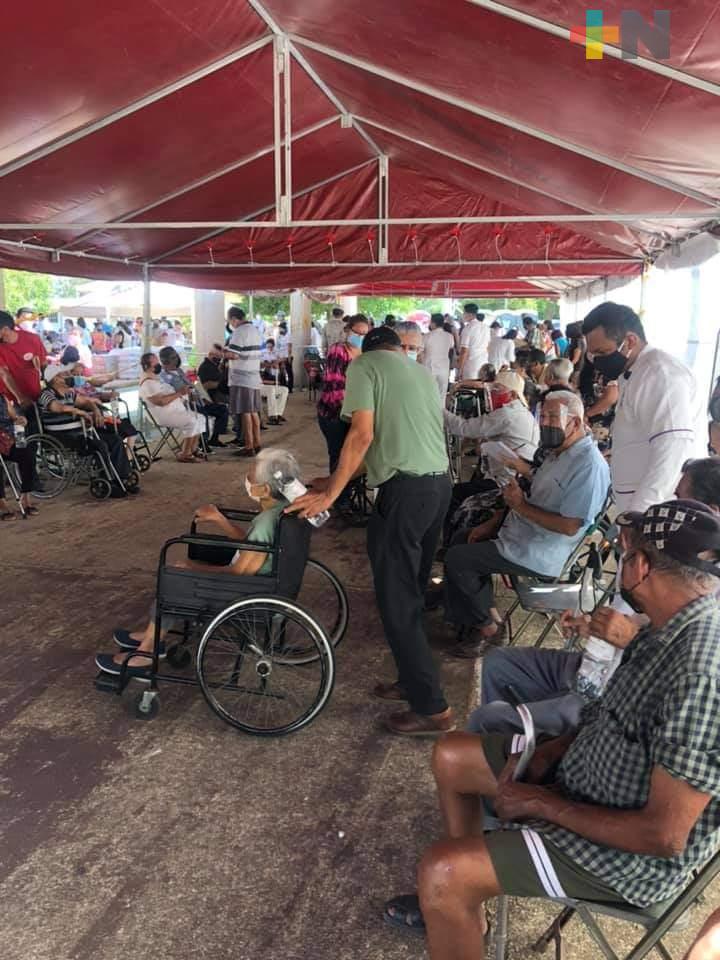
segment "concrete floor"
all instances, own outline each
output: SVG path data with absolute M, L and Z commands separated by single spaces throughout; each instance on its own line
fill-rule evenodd
M 208 465 L 179 465 L 166 458 L 153 466 L 137 499 L 96 503 L 82 487 L 44 505 L 37 519 L 2 525 L 4 667 L 0 681 L 0 950 L 3 960 L 113 960 L 138 955 L 160 960 L 361 960 L 400 960 L 425 957 L 424 940 L 385 927 L 379 914 L 387 896 L 412 890 L 417 856 L 439 830 L 428 763 L 430 744 L 390 737 L 377 724 L 388 708 L 366 696 L 375 678 L 391 678 L 391 665 L 376 612 L 364 548 L 364 532 L 329 525 L 314 535 L 313 552 L 342 578 L 352 603 L 350 630 L 337 655 L 338 678 L 330 704 L 310 726 L 289 737 L 261 741 L 238 733 L 213 716 L 198 691 L 179 687 L 161 687 L 161 714 L 150 723 L 134 719 L 127 694 L 122 701 L 93 689 L 94 653 L 109 648 L 112 627 L 140 623 L 152 597 L 158 552 L 164 539 L 187 530 L 194 506 L 210 501 L 247 507 L 243 486 L 244 463 L 221 452 Z M 307 477 L 325 472 L 325 449 L 306 396 L 292 396 L 287 426 L 263 434 L 264 444 L 285 443 L 299 455 Z M 512 912 L 510 960 L 532 956 L 528 947 L 552 914 L 539 902 L 526 902 Z M 448 697 L 462 716 L 471 693 L 471 664 L 441 656 Z M 595 957 L 598 952 L 579 931 L 571 932 L 568 957 Z M 443 640 L 439 621 L 431 621 L 434 637 Z M 709 903 L 693 919 L 693 930 L 710 908 Z

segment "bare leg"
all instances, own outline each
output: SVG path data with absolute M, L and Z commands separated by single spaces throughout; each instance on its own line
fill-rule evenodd
M 138 654 L 143 653 L 152 653 L 154 648 L 155 621 L 151 619 L 142 631 L 135 631 L 130 634 L 131 638 L 140 641 L 137 651 Z M 128 666 L 148 666 L 148 657 L 132 657 L 128 662 Z M 127 655 L 127 651 L 119 653 L 114 658 L 115 663 L 122 663 Z M 160 641 L 164 640 L 168 631 L 160 629 Z
M 254 414 L 245 413 L 242 415 L 243 435 L 245 448 L 250 449 L 254 449 L 255 445 L 255 439 L 252 419 Z
M 720 960 L 720 910 L 716 910 L 708 919 L 704 925 L 690 951 L 686 956 L 685 960 Z
M 484 917 L 484 903 L 502 893 L 483 837 L 466 837 L 462 839 L 442 840 L 431 846 L 423 857 L 418 870 L 418 887 L 421 909 L 425 921 L 430 960 L 484 960 L 484 936 L 486 928 Z
M 436 783 L 440 808 L 443 818 L 447 837 L 454 839 L 481 835 L 483 823 L 481 797 L 494 797 L 497 789 L 497 781 L 486 760 L 480 735 L 462 732 L 454 732 L 446 735 L 435 744 L 432 760 L 432 768 Z

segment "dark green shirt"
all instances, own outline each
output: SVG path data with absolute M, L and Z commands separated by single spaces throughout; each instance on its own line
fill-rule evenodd
M 341 414 L 344 419 L 350 419 L 355 411 L 372 411 L 374 415 L 374 437 L 365 458 L 368 486 L 376 487 L 399 473 L 421 475 L 446 472 L 448 467 L 442 412 L 436 383 L 429 371 L 418 363 L 407 359 L 401 351 L 376 350 L 359 356 L 348 367 L 344 401 Z

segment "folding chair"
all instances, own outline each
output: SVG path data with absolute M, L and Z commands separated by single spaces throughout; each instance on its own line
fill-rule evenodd
M 533 646 L 540 647 L 556 624 L 561 613 L 568 609 L 579 609 L 582 589 L 587 582 L 587 576 L 591 576 L 594 597 L 593 608 L 612 591 L 612 584 L 603 586 L 602 581 L 604 566 L 611 551 L 606 536 L 611 526 L 608 512 L 613 496 L 610 493 L 594 521 L 586 530 L 582 538 L 567 560 L 561 573 L 557 578 L 510 576 L 503 576 L 503 583 L 515 592 L 516 597 L 505 616 L 508 629 L 508 645 L 515 644 L 537 616 L 547 620 Z M 512 616 L 519 607 L 528 614 L 517 630 L 513 631 Z M 599 533 L 602 539 L 599 544 L 592 539 Z
M 555 945 L 555 960 L 563 960 L 563 930 L 575 915 L 580 919 L 606 960 L 643 960 L 654 948 L 663 960 L 674 960 L 661 940 L 702 895 L 704 890 L 720 871 L 720 849 L 703 867 L 696 871 L 688 885 L 677 897 L 643 908 L 565 898 L 545 898 L 562 906 L 561 912 L 531 948 L 534 953 L 543 953 L 552 941 Z M 615 952 L 596 920 L 594 915 L 605 916 L 644 927 L 646 933 L 631 950 L 621 956 Z M 525 741 L 522 753 L 513 775 L 514 780 L 522 781 L 535 749 L 535 729 L 532 715 L 524 704 L 515 704 L 523 725 Z M 505 960 L 508 935 L 509 900 L 507 896 L 497 897 L 495 944 L 495 960 Z M 490 830 L 497 829 L 500 823 L 491 817 L 486 827 Z
M 608 960 L 642 960 L 654 950 L 665 960 L 673 960 L 673 956 L 661 940 L 693 905 L 720 871 L 720 850 L 695 875 L 686 888 L 675 898 L 643 909 L 630 906 L 624 907 L 569 898 L 552 898 L 550 902 L 562 905 L 563 909 L 549 927 L 532 946 L 532 952 L 543 953 L 552 942 L 555 946 L 555 960 L 563 960 L 563 930 L 575 915 L 580 919 L 602 954 Z M 604 916 L 643 927 L 646 932 L 630 951 L 621 955 L 614 950 L 596 920 L 596 916 Z M 499 897 L 497 903 L 495 946 L 495 960 L 505 960 L 507 939 L 508 911 L 508 897 Z
M 172 428 L 161 426 L 155 418 L 149 405 L 140 399 L 140 404 L 143 416 L 148 418 L 152 426 L 160 435 L 154 447 L 151 448 L 150 454 L 152 462 L 159 460 L 162 449 L 166 446 L 176 455 L 181 451 L 181 444 L 178 440 Z
M 4 473 L 5 479 L 10 489 L 13 498 L 16 502 L 20 510 L 22 517 L 26 519 L 27 515 L 24 507 L 22 501 L 20 490 L 17 482 L 18 478 L 12 461 L 8 461 L 0 453 L 0 467 Z

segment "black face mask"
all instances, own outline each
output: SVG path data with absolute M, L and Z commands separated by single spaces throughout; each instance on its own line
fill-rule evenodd
M 602 356 L 595 356 L 592 362 L 594 369 L 599 372 L 606 382 L 616 380 L 623 372 L 627 364 L 628 358 L 618 350 L 608 355 Z
M 153 366 L 153 372 L 157 375 L 159 375 L 162 371 L 162 367 L 159 363 Z
M 70 387 L 74 387 L 75 383 L 75 379 L 74 376 L 70 376 L 65 378 L 64 377 L 66 385 Z
M 644 611 L 640 604 L 634 599 L 632 591 L 626 588 L 621 588 L 620 593 L 623 600 L 635 613 L 640 614 L 644 613 Z
M 559 448 L 565 442 L 566 436 L 564 429 L 557 426 L 540 426 L 540 441 L 543 448 L 551 450 Z

